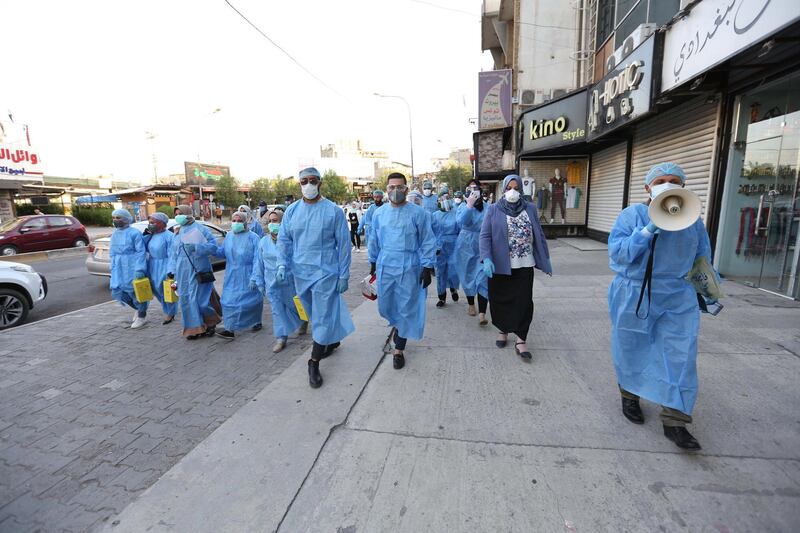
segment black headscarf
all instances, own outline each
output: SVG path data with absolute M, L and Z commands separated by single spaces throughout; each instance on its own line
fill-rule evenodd
M 503 183 L 503 193 L 511 181 L 516 181 L 520 195 L 520 197 L 518 201 L 514 203 L 507 201 L 503 195 L 497 203 L 499 209 L 509 216 L 515 218 L 525 210 L 527 203 L 522 196 L 522 180 L 518 175 L 514 174 L 505 177 Z
M 478 210 L 479 212 L 483 210 L 484 207 L 482 195 L 482 190 L 478 198 L 474 204 L 474 208 Z M 477 185 L 480 190 L 482 185 L 478 179 L 472 179 L 467 183 L 467 187 L 473 184 L 473 183 Z M 467 194 L 464 199 L 466 201 Z

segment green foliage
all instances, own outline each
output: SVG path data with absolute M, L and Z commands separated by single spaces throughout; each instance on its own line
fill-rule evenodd
M 214 197 L 216 202 L 221 203 L 227 208 L 234 209 L 244 202 L 244 195 L 238 190 L 239 184 L 235 177 L 222 176 L 215 184 L 216 190 Z
M 167 205 L 163 205 L 158 207 L 157 211 L 166 214 L 169 218 L 173 218 L 174 214 L 175 206 Z
M 324 173 L 322 181 L 322 194 L 328 199 L 335 203 L 340 204 L 350 199 L 352 192 L 347 182 L 333 170 L 329 169 Z
M 450 164 L 439 171 L 437 179 L 437 183 L 440 184 L 447 183 L 451 194 L 457 190 L 463 190 L 470 179 L 472 179 L 472 168 L 469 166 L 465 166 L 454 164 Z
M 283 204 L 287 195 L 292 195 L 295 199 L 299 199 L 301 195 L 301 191 L 300 186 L 297 180 L 291 178 L 285 179 L 278 177 L 270 181 L 271 191 L 271 196 L 267 203 L 279 204 Z
M 100 204 L 100 205 L 88 207 L 74 205 L 72 210 L 74 215 L 82 224 L 87 225 L 107 227 L 111 226 L 113 208 L 108 204 Z
M 379 176 L 375 182 L 371 185 L 372 190 L 380 190 L 386 193 L 386 187 L 388 175 L 392 173 L 397 172 L 402 174 L 406 176 L 408 183 L 409 187 L 415 186 L 411 180 L 411 176 L 405 169 L 401 168 L 388 168 L 382 170 Z
M 252 182 L 250 189 L 250 198 L 254 205 L 257 205 L 259 201 L 264 201 L 268 203 L 275 203 L 270 201 L 272 196 L 271 185 L 269 178 L 258 178 Z
M 36 208 L 38 207 L 42 214 L 64 214 L 64 209 L 62 205 L 53 203 L 46 205 L 38 206 L 28 203 L 16 204 L 17 216 L 33 215 Z

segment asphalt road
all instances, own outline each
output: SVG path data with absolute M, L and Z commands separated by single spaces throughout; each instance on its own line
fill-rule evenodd
M 112 300 L 108 288 L 109 278 L 88 274 L 85 265 L 86 255 L 81 256 L 30 263 L 33 268 L 46 277 L 48 284 L 48 294 L 44 300 L 35 305 L 29 316 L 28 323 Z

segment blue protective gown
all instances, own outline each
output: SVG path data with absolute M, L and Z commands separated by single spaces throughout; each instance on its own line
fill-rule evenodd
M 436 246 L 439 253 L 436 257 L 436 268 L 437 294 L 441 295 L 446 293 L 447 288 L 458 289 L 459 281 L 457 270 L 457 260 L 455 252 L 455 246 L 460 230 L 457 220 L 456 209 L 448 211 L 438 211 L 432 214 L 432 226 L 436 240 Z
M 432 214 L 437 211 L 439 208 L 437 195 L 433 194 L 430 196 L 424 196 L 424 193 L 422 196 L 422 207 L 428 211 Z
M 245 231 L 238 233 L 231 231 L 226 234 L 223 245 L 217 248 L 215 255 L 226 259 L 225 274 L 220 302 L 222 307 L 225 330 L 234 331 L 250 328 L 262 322 L 263 306 L 263 298 L 258 290 L 249 290 L 248 288 L 257 258 L 260 238 L 253 231 Z
M 294 279 L 291 271 L 287 270 L 284 282 L 278 284 L 276 277 L 278 250 L 277 245 L 268 234 L 260 242 L 255 264 L 251 278 L 260 288 L 264 289 L 271 306 L 273 322 L 273 334 L 276 338 L 281 337 L 287 337 L 299 328 L 302 323 L 293 300 L 295 294 Z
M 249 230 L 255 234 L 260 238 L 264 236 L 265 233 L 261 224 L 257 218 L 253 218 L 248 224 L 249 226 Z
M 677 232 L 661 231 L 656 242 L 652 282 L 652 299 L 649 303 L 649 316 L 644 320 L 637 318 L 636 309 L 653 235 L 642 235 L 641 230 L 650 222 L 647 205 L 637 204 L 628 207 L 620 213 L 610 234 L 608 242 L 610 268 L 617 273 L 609 288 L 608 301 L 611 323 L 612 353 L 619 385 L 624 389 L 646 399 L 691 415 L 695 401 L 698 387 L 696 365 L 699 310 L 695 289 L 685 278 L 697 257 L 706 256 L 710 261 L 710 247 L 708 235 L 701 219 L 688 228 Z M 639 316 L 647 314 L 648 300 L 645 294 Z
M 360 233 L 363 229 L 368 242 L 370 236 L 371 226 L 371 221 L 375 211 L 384 204 L 383 202 L 380 206 L 374 203 L 367 209 L 359 224 L 358 230 Z
M 427 289 L 422 289 L 420 281 L 422 267 L 434 268 L 436 244 L 428 213 L 422 208 L 413 204 L 406 203 L 400 206 L 388 206 L 375 212 L 372 222 L 373 226 L 373 237 L 368 244 L 369 258 L 370 262 L 376 263 L 378 302 L 379 314 L 395 327 L 402 338 L 418 340 L 422 338 L 424 331 Z
M 463 202 L 456 211 L 456 217 L 460 230 L 455 247 L 457 274 L 466 296 L 474 296 L 478 293 L 488 299 L 488 282 L 480 263 L 479 242 L 480 230 L 487 207 L 484 203 L 484 210 L 478 211 L 475 207 L 470 208 Z
M 214 237 L 208 228 L 196 221 L 180 228 L 178 233 L 174 236 L 169 270 L 174 273 L 179 297 L 178 304 L 181 311 L 184 336 L 197 335 L 205 332 L 207 328 L 216 326 L 221 320 L 210 304 L 211 295 L 214 287 L 213 283 L 197 283 L 196 272 L 212 271 L 210 256 L 216 253 L 217 245 Z M 194 252 L 188 252 L 182 243 L 181 236 L 189 232 L 200 232 L 205 242 L 195 245 Z
M 349 279 L 350 272 L 351 248 L 349 227 L 342 209 L 324 197 L 315 203 L 308 203 L 302 200 L 293 203 L 287 208 L 281 223 L 278 239 L 278 253 L 277 266 L 283 266 L 293 274 L 296 291 L 310 319 L 313 341 L 325 346 L 340 341 L 355 330 L 348 308 L 337 290 L 338 279 Z
M 109 253 L 111 265 L 111 273 L 110 286 L 112 297 L 124 305 L 132 303 L 141 311 L 146 311 L 149 302 L 138 302 L 135 298 L 132 282 L 136 271 L 147 272 L 147 264 L 143 238 L 140 232 L 131 226 L 115 229 L 111 236 Z
M 162 310 L 166 316 L 174 316 L 177 310 L 177 303 L 168 303 L 164 301 L 163 282 L 166 278 L 169 271 L 170 254 L 173 246 L 174 235 L 169 229 L 155 234 L 149 234 L 144 236 L 144 244 L 147 254 L 147 272 L 150 280 L 153 293 L 162 306 Z

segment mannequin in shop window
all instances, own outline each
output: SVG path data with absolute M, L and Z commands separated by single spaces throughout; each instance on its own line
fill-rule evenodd
M 565 225 L 565 217 L 566 205 L 565 190 L 567 182 L 567 179 L 561 175 L 560 171 L 557 167 L 554 172 L 554 176 L 549 179 L 551 198 L 551 212 L 550 224 L 554 223 L 556 207 L 560 209 L 561 223 Z

